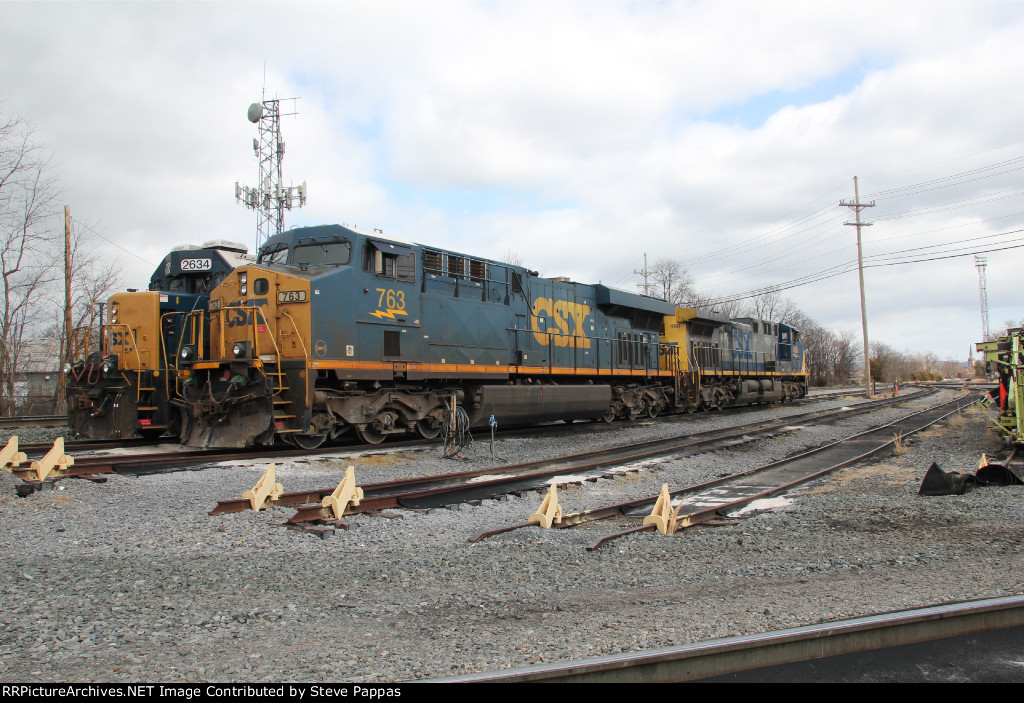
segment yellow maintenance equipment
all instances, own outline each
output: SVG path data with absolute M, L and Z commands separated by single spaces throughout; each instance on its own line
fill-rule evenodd
M 674 534 L 677 528 L 678 508 L 673 508 L 670 493 L 667 484 L 664 484 L 657 500 L 651 514 L 643 520 L 643 525 L 654 524 L 661 534 Z
M 242 498 L 249 500 L 252 510 L 257 511 L 270 506 L 272 502 L 277 500 L 283 493 L 283 487 L 281 483 L 276 483 L 275 470 L 275 463 L 271 463 L 265 473 L 252 489 L 242 493 Z
M 10 439 L 4 449 L 0 451 L 0 464 L 4 469 L 11 470 L 18 467 L 27 460 L 26 454 L 18 451 L 18 436 L 14 435 Z
M 557 484 L 551 484 L 549 490 L 538 511 L 529 516 L 529 522 L 537 522 L 542 528 L 550 528 L 555 523 L 560 523 L 563 515 L 562 509 L 558 501 L 557 488 Z
M 977 351 L 985 353 L 986 372 L 998 375 L 999 387 L 998 392 L 994 394 L 999 406 L 999 415 L 995 418 L 990 417 L 994 422 L 993 427 L 1001 432 L 1008 444 L 1024 444 L 1024 384 L 1024 329 L 1020 328 L 1007 329 L 1007 336 L 1000 337 L 997 341 L 980 342 L 976 344 Z
M 322 499 L 322 506 L 331 510 L 335 519 L 341 519 L 350 504 L 354 506 L 359 505 L 364 496 L 363 489 L 356 485 L 353 465 L 346 468 L 345 476 L 331 495 Z
M 41 460 L 31 462 L 31 470 L 35 471 L 37 475 L 37 479 L 41 481 L 50 476 L 58 476 L 70 466 L 74 464 L 74 458 L 64 454 L 64 443 L 63 438 L 59 437 L 55 439 L 53 446 Z

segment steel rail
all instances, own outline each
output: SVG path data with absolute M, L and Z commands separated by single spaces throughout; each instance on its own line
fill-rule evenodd
M 930 411 L 937 407 L 960 402 L 962 397 L 917 412 L 886 424 L 770 464 L 739 473 L 720 477 L 706 482 L 685 487 L 671 492 L 674 503 L 685 496 L 692 496 L 719 489 L 740 479 L 745 479 L 774 468 L 787 466 L 797 460 L 815 455 L 854 439 L 876 432 Z M 650 496 L 642 498 L 565 515 L 558 521 L 552 524 L 553 528 L 567 528 L 588 522 L 626 515 L 648 515 L 659 496 Z M 722 512 L 727 512 L 724 501 L 720 500 L 705 511 L 696 511 L 690 514 L 683 513 L 683 520 L 692 520 L 687 526 L 719 517 Z M 516 529 L 537 525 L 536 521 L 484 530 L 467 540 L 475 542 Z M 637 532 L 656 530 L 653 524 L 611 534 L 590 545 L 588 549 L 594 549 L 613 539 Z M 739 505 L 729 506 L 730 511 L 765 495 L 757 495 L 742 500 Z M 842 465 L 859 460 L 870 454 L 881 450 L 884 446 L 875 449 L 863 456 L 856 457 Z M 767 495 L 776 493 L 786 488 L 771 488 Z M 816 473 L 821 474 L 841 467 L 836 466 Z M 811 476 L 793 484 L 801 483 L 816 476 Z M 892 443 L 891 439 L 885 446 Z
M 547 477 L 619 465 L 666 454 L 697 453 L 745 442 L 813 422 L 820 423 L 865 412 L 935 391 L 923 391 L 912 396 L 874 401 L 816 413 L 806 413 L 686 436 L 650 441 L 559 458 L 457 473 L 363 486 L 364 497 L 358 506 L 349 506 L 350 513 L 397 508 L 427 508 L 532 489 Z M 290 525 L 333 518 L 333 514 L 321 505 L 309 505 L 300 508 L 289 520 Z M 313 492 L 305 491 L 294 494 L 284 494 L 276 501 L 277 505 L 298 505 L 322 499 L 335 489 L 331 487 Z M 242 499 L 234 499 L 219 502 L 210 515 L 250 510 L 250 501 Z M 600 477 L 595 475 L 584 480 L 591 480 Z
M 51 427 L 66 426 L 68 422 L 68 417 L 65 413 L 58 415 L 35 415 L 13 416 L 0 416 L 0 426 L 20 426 Z
M 830 657 L 987 632 L 1024 625 L 1024 595 L 959 603 L 947 604 L 812 625 L 771 632 L 712 640 L 704 642 L 657 649 L 497 671 L 421 680 L 425 683 L 564 682 L 569 683 L 656 683 L 689 681 L 791 663 L 818 660 Z
M 812 450 L 744 472 L 699 486 L 688 487 L 671 493 L 673 499 L 683 498 L 677 504 L 677 529 L 697 525 L 743 507 L 756 500 L 772 496 L 841 468 L 858 462 L 894 444 L 895 438 L 879 443 L 870 436 L 889 431 L 894 427 L 929 414 L 953 404 L 957 406 L 950 411 L 928 419 L 925 424 L 905 430 L 900 434 L 907 436 L 925 429 L 966 407 L 960 403 L 970 396 L 965 396 L 932 407 Z M 568 516 L 568 526 L 580 524 L 587 521 L 620 515 L 641 515 L 649 512 L 657 500 L 657 495 L 649 498 Z M 839 462 L 827 457 L 838 448 L 853 446 L 855 442 L 870 443 L 864 450 L 852 456 L 840 457 Z M 601 537 L 586 548 L 592 551 L 616 538 L 637 532 L 640 527 Z M 755 477 L 755 481 L 744 484 L 738 482 Z M 801 464 L 811 463 L 809 468 L 800 468 Z M 650 524 L 648 530 L 655 529 Z

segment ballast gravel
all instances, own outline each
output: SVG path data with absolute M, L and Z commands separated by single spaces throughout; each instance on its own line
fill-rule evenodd
M 399 510 L 350 517 L 327 538 L 284 527 L 290 508 L 208 517 L 217 500 L 239 497 L 256 482 L 269 462 L 134 477 L 113 475 L 105 484 L 69 479 L 22 499 L 15 495 L 16 478 L 0 470 L 0 527 L 4 568 L 0 574 L 0 680 L 102 682 L 396 682 L 682 644 L 941 603 L 1024 593 L 1024 487 L 981 488 L 962 496 L 919 498 L 920 480 L 933 460 L 945 471 L 973 472 L 982 452 L 999 456 L 1002 445 L 979 412 L 971 410 L 908 440 L 901 456 L 890 451 L 733 516 L 722 526 L 692 528 L 672 536 L 636 533 L 589 552 L 585 547 L 600 536 L 638 525 L 639 518 L 604 521 L 566 530 L 517 529 L 474 544 L 466 540 L 483 530 L 524 522 L 543 499 L 538 492 L 426 512 Z M 378 448 L 277 462 L 277 479 L 287 491 L 333 486 L 351 464 L 360 483 L 515 463 L 857 402 L 850 399 L 634 423 L 553 425 L 542 436 L 506 438 L 499 427 L 492 461 L 489 434 L 482 433 L 460 459 L 443 459 L 438 447 L 422 450 Z M 716 453 L 644 461 L 615 476 L 566 487 L 558 494 L 566 513 L 657 494 L 664 482 L 674 489 L 761 464 L 856 433 L 934 402 L 934 397 L 821 426 L 805 426 Z

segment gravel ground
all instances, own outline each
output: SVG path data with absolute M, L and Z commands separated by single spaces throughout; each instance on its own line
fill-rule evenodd
M 948 471 L 973 471 L 981 451 L 1000 452 L 981 415 L 971 412 L 914 438 L 905 454 L 880 456 L 735 517 L 735 525 L 695 528 L 673 536 L 634 534 L 590 553 L 583 548 L 599 536 L 637 523 L 607 521 L 569 530 L 522 529 L 471 545 L 465 539 L 485 529 L 524 521 L 541 503 L 539 493 L 430 512 L 390 511 L 384 516 L 355 516 L 327 539 L 283 528 L 289 509 L 208 517 L 217 500 L 238 496 L 258 479 L 265 466 L 220 465 L 209 469 L 138 477 L 113 477 L 104 485 L 73 479 L 24 499 L 15 497 L 15 478 L 0 471 L 0 520 L 5 568 L 0 576 L 0 680 L 105 682 L 286 681 L 386 682 L 411 680 L 694 642 L 951 601 L 1023 594 L 1024 487 L 978 489 L 964 496 L 920 498 L 916 489 L 932 460 Z M 555 427 L 548 438 L 499 438 L 493 463 L 484 437 L 460 460 L 441 459 L 438 451 L 376 450 L 277 464 L 277 477 L 287 491 L 332 486 L 349 464 L 363 483 L 542 458 L 810 409 L 772 407 L 753 412 L 691 416 L 675 422 Z M 777 459 L 904 414 L 923 403 L 908 400 L 903 407 L 748 443 L 725 452 L 644 462 L 616 477 L 567 488 L 559 494 L 566 512 L 658 493 L 663 482 L 674 488 Z

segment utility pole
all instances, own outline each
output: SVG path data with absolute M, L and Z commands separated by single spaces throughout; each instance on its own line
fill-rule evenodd
M 72 326 L 71 280 L 72 276 L 71 267 L 71 233 L 70 207 L 66 205 L 64 209 L 65 219 L 65 250 L 64 254 L 65 276 L 65 299 L 64 322 L 65 330 L 64 341 L 61 347 L 61 357 L 58 367 L 62 371 L 65 363 L 71 360 Z M 60 373 L 58 377 L 57 401 L 55 410 L 59 410 L 65 399 L 65 390 L 66 374 Z
M 855 222 L 845 222 L 845 226 L 855 226 L 857 231 L 858 268 L 859 276 L 863 334 L 865 385 L 866 397 L 871 398 L 871 378 L 869 345 L 863 265 L 861 227 L 870 226 L 874 223 L 862 223 L 860 219 L 860 211 L 864 208 L 875 206 L 875 202 L 863 203 L 859 200 L 859 193 L 858 178 L 854 176 L 855 198 L 853 202 L 841 201 L 840 205 L 853 209 L 855 213 Z
M 637 275 L 642 275 L 644 280 L 643 287 L 645 296 L 649 295 L 649 288 L 648 279 L 649 273 L 647 263 L 647 255 L 648 254 L 644 253 L 644 266 L 642 271 L 638 270 L 634 270 L 633 273 Z
M 975 255 L 975 262 L 979 275 L 979 283 L 980 301 L 982 320 L 982 334 L 981 341 L 988 341 L 989 333 L 989 323 L 987 297 L 986 277 L 987 257 L 982 257 Z

